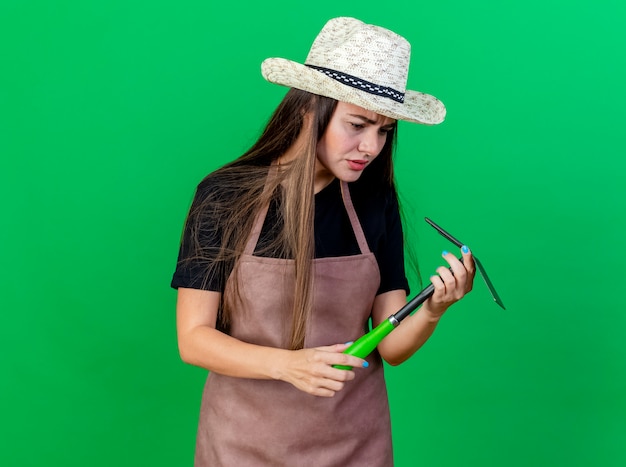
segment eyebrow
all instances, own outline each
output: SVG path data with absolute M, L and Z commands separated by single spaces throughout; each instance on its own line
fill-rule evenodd
M 358 114 L 348 114 L 349 116 L 354 117 L 360 119 L 365 122 L 372 125 L 376 125 L 378 122 L 374 120 L 372 120 L 362 115 Z M 386 125 L 381 125 L 381 128 L 389 128 L 394 127 L 397 122 L 398 121 L 393 122 Z

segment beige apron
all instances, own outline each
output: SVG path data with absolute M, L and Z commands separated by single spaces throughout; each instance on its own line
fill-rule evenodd
M 195 466 L 257 467 L 262 466 L 316 467 L 337 466 L 381 467 L 393 465 L 389 411 L 381 358 L 376 351 L 368 357 L 369 368 L 355 369 L 356 377 L 332 398 L 311 396 L 282 381 L 234 378 L 212 373 L 208 376 L 203 395 L 196 447 Z M 314 259 L 314 308 L 307 330 L 305 344 L 307 348 L 352 341 L 364 334 L 381 278 L 375 257 L 370 251 L 353 207 L 347 184 L 342 183 L 343 200 L 361 251 L 360 255 Z M 267 207 L 258 216 L 241 261 L 239 277 L 243 304 L 231 325 L 230 334 L 239 340 L 265 346 L 284 347 L 290 329 L 293 294 L 293 260 L 253 256 L 267 211 Z

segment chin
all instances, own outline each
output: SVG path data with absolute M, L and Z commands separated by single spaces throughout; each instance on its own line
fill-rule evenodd
M 347 176 L 348 180 L 346 181 L 352 182 L 356 181 L 360 178 L 362 177 L 363 171 L 353 171 Z

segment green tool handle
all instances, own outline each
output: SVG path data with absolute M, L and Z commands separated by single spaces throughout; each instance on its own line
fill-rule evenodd
M 391 318 L 382 322 L 375 328 L 360 338 L 344 351 L 343 354 L 353 355 L 360 358 L 366 358 L 387 335 L 394 329 L 397 324 L 396 320 Z M 334 365 L 335 368 L 346 370 L 351 370 L 352 366 L 338 365 Z
M 368 333 L 360 338 L 342 353 L 352 355 L 365 359 L 376 347 L 400 322 L 414 311 L 434 293 L 434 286 L 431 284 L 424 289 L 407 303 L 397 312 Z M 335 368 L 347 370 L 351 370 L 353 367 L 342 365 L 334 365 Z M 502 306 L 499 298 L 495 300 Z M 461 262 L 464 260 L 459 258 Z M 453 269 L 449 268 L 450 272 Z
M 369 332 L 360 338 L 342 353 L 356 356 L 360 358 L 366 358 L 376 347 L 402 320 L 408 316 L 415 310 L 434 293 L 434 286 L 430 284 L 398 311 Z M 334 365 L 335 368 L 347 370 L 351 370 L 352 367 L 341 365 Z

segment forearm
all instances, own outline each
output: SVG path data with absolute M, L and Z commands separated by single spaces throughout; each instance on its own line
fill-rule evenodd
M 440 317 L 434 317 L 426 310 L 421 309 L 412 315 L 406 318 L 379 344 L 378 349 L 385 361 L 391 365 L 398 365 L 404 362 L 423 346 L 424 343 L 430 338 L 439 322 Z
M 354 378 L 354 372 L 337 369 L 335 365 L 358 367 L 367 365 L 364 360 L 343 353 L 348 344 L 339 344 L 314 348 L 295 350 L 288 350 L 251 344 L 232 337 L 216 329 L 217 312 L 221 298 L 220 293 L 193 289 L 180 288 L 178 293 L 177 310 L 177 328 L 179 351 L 183 361 L 228 376 L 252 379 L 271 379 L 284 381 L 301 390 L 317 396 L 330 397 L 343 388 L 345 382 Z
M 183 334 L 179 334 L 179 349 L 181 357 L 186 363 L 201 367 L 213 372 L 235 377 L 259 379 L 280 379 L 280 363 L 285 357 L 286 350 L 261 346 L 243 342 L 219 331 L 209 326 L 197 326 Z

